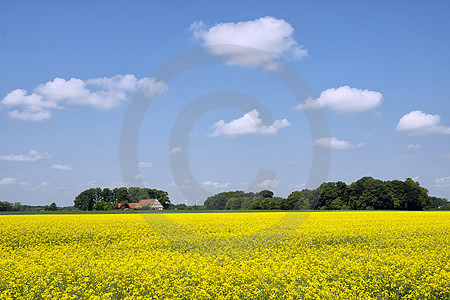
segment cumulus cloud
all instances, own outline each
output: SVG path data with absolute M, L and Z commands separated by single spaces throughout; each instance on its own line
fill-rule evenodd
M 407 147 L 407 149 L 419 149 L 423 146 L 420 144 L 409 144 Z
M 295 107 L 297 109 L 313 109 L 328 108 L 338 113 L 357 113 L 372 110 L 381 104 L 383 97 L 381 93 L 374 91 L 364 90 L 347 86 L 340 86 L 342 87 L 328 89 L 322 92 L 317 99 L 309 98 L 304 102 Z
M 152 163 L 148 162 L 139 162 L 138 165 L 138 167 L 143 168 L 148 168 L 152 167 Z
M 267 179 L 257 184 L 257 187 L 261 189 L 268 189 L 272 187 L 276 187 L 279 183 L 280 182 L 274 179 L 272 181 L 271 179 Z
M 312 144 L 316 146 L 324 147 L 333 149 L 338 150 L 346 150 L 363 147 L 365 145 L 362 143 L 358 143 L 356 146 L 347 141 L 341 140 L 336 139 L 338 138 L 332 137 L 323 137 L 325 138 L 321 138 L 314 140 Z
M 415 136 L 431 134 L 450 134 L 450 127 L 445 126 L 441 124 L 441 116 L 437 115 L 427 114 L 419 110 L 415 110 L 403 116 L 400 120 L 396 128 L 398 132 L 399 131 L 404 132 L 408 135 L 415 135 Z
M 129 99 L 130 93 L 134 92 L 138 89 L 147 95 L 153 96 L 165 89 L 165 84 L 152 78 L 144 78 L 138 81 L 135 76 L 130 74 L 124 75 L 117 75 L 110 77 L 96 78 L 84 80 L 73 78 L 68 80 L 61 78 L 57 78 L 44 84 L 38 85 L 29 95 L 26 90 L 18 89 L 12 91 L 6 95 L 0 103 L 0 105 L 7 107 L 9 116 L 13 118 L 30 121 L 41 121 L 51 118 L 53 109 L 63 109 L 69 105 L 74 105 L 89 106 L 95 109 L 106 110 L 116 108 Z
M 446 188 L 450 188 L 450 176 L 448 177 L 444 177 L 436 179 L 433 183 L 433 186 L 437 188 L 442 188 L 442 189 Z
M 265 125 L 259 117 L 259 112 L 256 110 L 252 110 L 244 115 L 243 117 L 233 120 L 227 123 L 223 120 L 216 122 L 212 127 L 214 131 L 208 136 L 215 137 L 225 135 L 229 137 L 235 137 L 241 135 L 274 135 L 278 133 L 278 130 L 291 125 L 286 119 L 276 120 L 269 126 Z
M 213 54 L 227 57 L 229 63 L 242 64 L 250 66 L 276 67 L 273 63 L 273 56 L 278 58 L 284 57 L 300 59 L 308 55 L 308 51 L 303 46 L 299 45 L 293 37 L 294 29 L 289 23 L 284 20 L 268 16 L 256 20 L 243 22 L 231 23 L 220 23 L 208 28 L 202 21 L 191 23 L 190 29 L 194 37 L 202 42 L 204 46 L 207 46 Z M 266 53 L 255 52 L 253 49 L 257 49 Z
M 9 161 L 32 161 L 32 162 L 44 159 L 48 160 L 52 158 L 54 156 L 53 155 L 46 152 L 44 153 L 40 153 L 36 150 L 31 150 L 28 154 L 24 154 L 16 155 L 12 154 L 6 155 L 0 155 L 0 160 Z
M 0 180 L 0 185 L 8 185 L 15 184 L 17 180 L 16 178 L 8 177 L 4 178 Z
M 177 146 L 176 146 L 172 148 L 170 152 L 171 155 L 179 153 L 182 149 L 181 147 Z
M 60 170 L 64 171 L 68 171 L 72 170 L 72 167 L 68 165 L 58 164 L 53 164 L 52 167 L 52 169 Z
M 33 93 L 31 95 L 27 95 L 27 91 L 22 89 L 16 89 L 6 95 L 0 103 L 8 108 L 18 107 L 20 109 L 14 109 L 9 111 L 10 117 L 23 120 L 38 121 L 48 119 L 51 117 L 51 109 L 55 109 L 58 108 L 58 104 L 50 100 L 46 100 L 40 95 Z
M 137 88 L 138 88 L 140 92 L 149 97 L 153 97 L 159 93 L 164 91 L 168 89 L 167 88 L 166 83 L 162 81 L 158 81 L 154 78 L 144 78 L 137 81 Z
M 218 188 L 225 188 L 229 187 L 230 183 L 228 182 L 216 182 L 208 181 L 204 181 L 202 184 L 205 186 L 209 187 Z

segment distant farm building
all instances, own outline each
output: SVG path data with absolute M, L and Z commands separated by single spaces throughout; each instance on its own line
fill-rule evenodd
M 145 206 L 150 208 L 150 210 L 163 210 L 163 207 L 160 202 L 156 199 L 144 199 L 137 203 L 129 203 L 128 205 L 130 209 L 141 208 Z M 122 203 L 119 203 L 118 206 L 120 208 L 123 206 Z

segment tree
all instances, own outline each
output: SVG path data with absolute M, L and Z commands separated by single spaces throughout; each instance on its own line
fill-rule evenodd
M 51 203 L 49 206 L 45 206 L 44 210 L 47 211 L 56 211 L 57 209 L 57 207 L 55 203 Z
M 74 200 L 74 207 L 83 210 L 95 210 L 116 209 L 118 203 L 126 204 L 131 203 L 136 203 L 143 199 L 158 199 L 165 209 L 169 208 L 170 200 L 167 192 L 160 190 L 146 188 L 134 187 L 126 188 L 128 187 L 122 187 L 111 190 L 108 188 L 100 189 L 102 188 L 91 188 L 80 193 Z
M 114 195 L 113 191 L 108 188 L 104 188 L 100 193 L 100 201 L 102 202 L 106 202 L 111 204 L 116 202 L 115 193 Z
M 272 198 L 274 194 L 272 191 L 268 190 L 263 190 L 255 194 L 255 197 L 268 198 Z
M 149 189 L 137 187 L 130 187 L 128 189 L 130 201 L 130 203 L 138 203 L 140 200 L 145 199 L 151 198 L 148 191 Z
M 280 208 L 281 197 L 266 197 L 268 198 L 264 198 L 260 203 L 260 205 L 261 209 L 266 210 L 279 210 Z
M 6 201 L 0 201 L 0 211 L 11 211 L 13 209 L 13 205 L 10 203 Z
M 98 202 L 93 206 L 93 210 L 100 211 L 104 211 L 113 209 L 113 206 L 114 204 L 109 203 L 105 201 L 100 201 L 102 202 Z
M 128 189 L 125 187 L 121 187 L 119 188 L 115 188 L 113 191 L 115 195 L 116 200 L 118 203 L 127 204 L 131 202 L 131 200 L 130 195 Z
M 435 208 L 442 207 L 446 205 L 447 205 L 448 201 L 446 198 L 430 197 L 430 207 L 427 208 Z
M 428 190 L 420 186 L 419 182 L 415 182 L 410 178 L 405 179 L 405 184 L 407 193 L 406 198 L 407 196 L 407 210 L 422 210 L 431 206 L 431 201 L 428 195 Z
M 92 210 L 94 205 L 97 201 L 96 195 L 97 193 L 96 189 L 92 188 L 91 188 L 80 193 L 75 199 L 74 203 L 74 207 L 75 207 L 81 210 Z
M 238 198 L 234 197 L 228 200 L 225 206 L 225 210 L 240 210 L 241 208 L 242 202 L 242 198 Z
M 15 202 L 12 208 L 13 211 L 18 211 L 22 210 L 22 206 L 20 202 Z

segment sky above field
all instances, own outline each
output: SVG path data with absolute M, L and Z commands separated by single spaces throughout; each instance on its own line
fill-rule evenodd
M 446 1 L 348 1 L 344 2 L 328 1 L 111 1 L 2 1 L 0 5 L 0 200 L 32 205 L 72 205 L 76 195 L 90 187 L 144 186 L 168 191 L 172 203 L 201 204 L 205 197 L 222 191 L 271 189 L 277 195 L 285 197 L 295 190 L 315 187 L 323 181 L 342 181 L 350 183 L 364 176 L 387 180 L 413 178 L 430 191 L 430 195 L 450 198 L 450 38 L 450 3 Z

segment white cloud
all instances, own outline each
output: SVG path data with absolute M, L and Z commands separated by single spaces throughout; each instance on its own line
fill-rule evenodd
M 409 144 L 407 147 L 407 149 L 420 149 L 422 147 L 421 144 Z
M 28 154 L 14 155 L 15 154 L 4 155 L 0 155 L 0 160 L 11 161 L 36 161 L 44 159 L 48 160 L 52 158 L 54 156 L 53 155 L 46 152 L 44 153 L 40 153 L 36 150 L 31 150 Z
M 50 110 L 40 111 L 32 111 L 28 110 L 22 111 L 17 110 L 13 110 L 7 113 L 12 118 L 18 119 L 26 121 L 41 121 L 45 120 L 50 119 L 52 114 Z
M 347 86 L 340 86 L 342 87 L 328 89 L 322 92 L 319 97 L 315 99 L 309 98 L 303 103 L 295 107 L 297 109 L 317 109 L 326 107 L 338 113 L 358 113 L 374 109 L 382 103 L 383 96 L 380 92 L 365 90 L 354 88 Z
M 227 123 L 223 120 L 217 122 L 211 127 L 215 130 L 208 136 L 215 137 L 225 135 L 230 137 L 234 137 L 240 135 L 273 135 L 277 134 L 278 130 L 291 125 L 286 119 L 276 120 L 269 126 L 264 125 L 262 121 L 259 117 L 259 112 L 255 110 L 252 110 L 239 119 L 233 120 Z
M 411 179 L 416 182 L 417 182 L 419 178 L 419 176 L 416 176 Z
M 142 180 L 143 178 L 142 174 L 137 174 L 135 177 L 136 180 Z M 149 184 L 148 183 L 144 181 L 143 180 L 140 184 L 141 186 L 145 186 Z
M 268 189 L 272 187 L 276 187 L 279 183 L 280 182 L 274 179 L 272 180 L 269 179 L 267 179 L 257 184 L 257 187 L 261 189 Z
M 130 74 L 124 75 L 117 75 L 110 77 L 88 79 L 84 81 L 76 78 L 72 78 L 68 80 L 61 78 L 56 78 L 52 81 L 37 86 L 30 95 L 27 91 L 22 89 L 17 89 L 7 94 L 0 103 L 10 109 L 8 113 L 10 117 L 30 121 L 40 121 L 48 119 L 51 117 L 53 109 L 62 109 L 68 105 L 76 105 L 89 106 L 97 109 L 106 110 L 116 108 L 129 99 L 130 93 L 134 92 L 139 89 L 148 95 L 153 96 L 165 89 L 165 84 L 152 78 L 145 78 L 138 81 L 135 76 Z
M 181 147 L 176 146 L 172 148 L 170 152 L 171 155 L 179 153 L 182 149 L 181 148 Z
M 143 168 L 148 168 L 152 167 L 152 163 L 148 162 L 139 162 L 138 165 L 138 167 Z
M 228 182 L 222 182 L 224 183 L 208 181 L 204 181 L 202 184 L 205 186 L 216 188 L 225 188 L 229 187 L 230 183 Z
M 450 176 L 448 177 L 444 177 L 436 179 L 433 184 L 434 187 L 439 188 L 445 189 L 446 188 L 450 188 Z
M 42 183 L 31 188 L 34 190 L 49 186 L 51 183 L 46 181 L 43 181 Z
M 278 58 L 281 57 L 300 59 L 308 55 L 308 51 L 302 46 L 297 43 L 293 37 L 294 29 L 290 24 L 283 20 L 268 16 L 256 20 L 236 23 L 220 23 L 208 28 L 202 21 L 191 23 L 190 30 L 192 31 L 194 38 L 201 40 L 204 46 L 209 46 L 212 53 L 214 54 L 228 57 L 228 63 L 242 64 L 256 67 L 260 66 L 265 67 L 274 68 L 272 55 Z M 251 48 L 260 50 L 270 54 L 256 53 Z M 236 45 L 243 46 L 249 48 L 236 47 Z
M 97 185 L 100 185 L 94 180 L 90 180 L 80 186 L 82 186 L 93 187 Z
M 304 183 L 300 183 L 302 184 L 290 184 L 289 187 L 297 189 L 301 189 L 306 187 L 306 184 Z
M 365 145 L 362 143 L 358 143 L 356 146 L 347 141 L 341 140 L 336 139 L 338 138 L 332 137 L 323 137 L 325 138 L 321 138 L 314 140 L 312 144 L 317 146 L 329 148 L 337 150 L 346 150 L 363 147 Z
M 8 177 L 4 178 L 0 180 L 0 185 L 8 185 L 15 184 L 17 180 L 16 178 Z
M 64 171 L 68 171 L 72 170 L 72 167 L 68 165 L 57 164 L 53 164 L 52 167 L 52 169 L 60 170 Z
M 22 89 L 16 89 L 6 95 L 0 103 L 8 108 L 18 107 L 22 109 L 20 110 L 15 109 L 9 112 L 9 114 L 12 118 L 23 119 L 21 120 L 39 121 L 48 119 L 51 117 L 51 113 L 50 109 L 58 108 L 58 104 L 53 101 L 48 100 L 44 100 L 42 96 L 34 93 L 27 95 L 27 91 Z
M 138 87 L 140 92 L 144 93 L 147 96 L 152 97 L 159 93 L 164 91 L 168 89 L 167 88 L 166 83 L 162 81 L 158 81 L 157 82 L 155 78 L 142 78 L 144 79 L 140 79 L 137 83 L 137 87 Z
M 450 134 L 450 127 L 445 126 L 441 124 L 441 116 L 437 115 L 427 114 L 419 110 L 415 110 L 403 116 L 400 120 L 396 128 L 399 131 L 404 132 L 409 135 L 413 135 L 418 136 L 418 135 L 437 134 Z
M 294 161 L 288 161 L 283 163 L 285 164 L 283 165 L 293 165 L 294 163 Z

